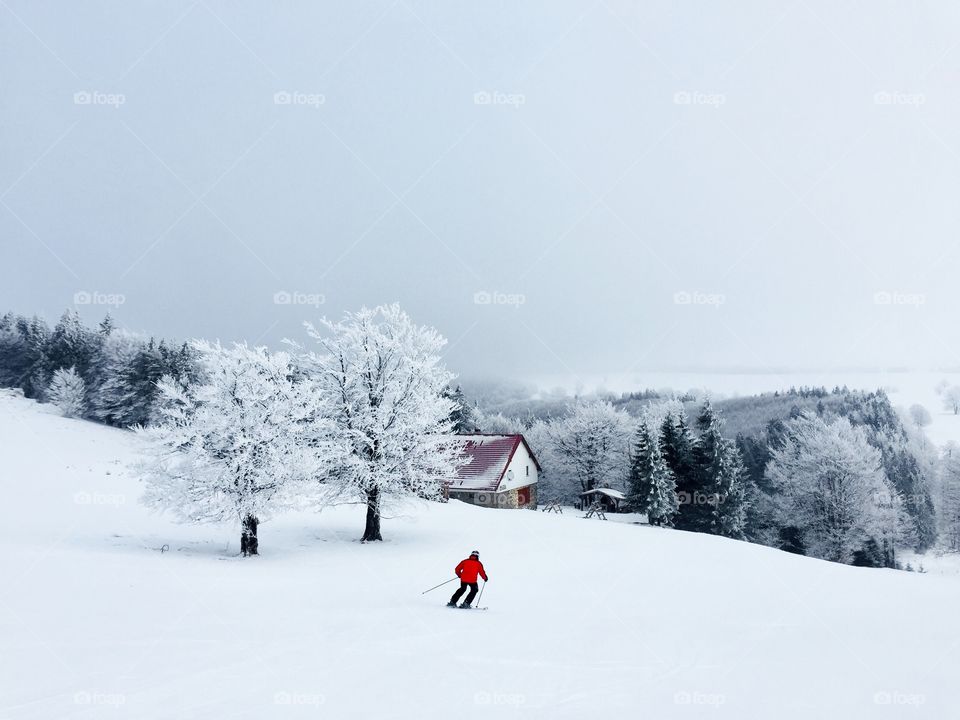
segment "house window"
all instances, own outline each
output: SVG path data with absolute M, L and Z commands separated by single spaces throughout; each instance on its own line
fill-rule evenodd
M 530 474 L 529 472 L 530 468 L 529 465 L 526 465 L 525 470 L 526 468 L 526 475 L 528 478 Z

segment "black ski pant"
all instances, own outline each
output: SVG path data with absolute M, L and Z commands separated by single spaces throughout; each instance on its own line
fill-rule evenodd
M 478 582 L 468 583 L 461 580 L 460 588 L 452 595 L 450 602 L 456 604 L 460 598 L 466 591 L 469 586 L 470 591 L 465 600 L 465 604 L 471 604 L 476 596 L 478 591 Z

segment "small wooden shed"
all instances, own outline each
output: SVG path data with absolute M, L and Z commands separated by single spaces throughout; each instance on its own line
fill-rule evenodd
M 610 488 L 597 488 L 584 492 L 579 495 L 581 509 L 586 510 L 595 503 L 599 503 L 602 509 L 606 512 L 616 513 L 621 512 L 621 504 L 626 500 L 626 496 L 620 491 Z

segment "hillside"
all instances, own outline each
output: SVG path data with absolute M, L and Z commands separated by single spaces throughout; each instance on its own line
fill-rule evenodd
M 50 407 L 0 393 L 0 465 L 6 509 L 0 531 L 0 675 L 3 679 L 0 718 L 439 718 L 443 717 L 608 718 L 950 718 L 959 700 L 956 604 L 960 578 L 840 566 L 729 540 L 628 524 L 530 512 L 485 510 L 459 504 L 413 506 L 384 522 L 385 543 L 361 546 L 362 509 L 346 506 L 329 513 L 287 515 L 262 525 L 260 558 L 239 559 L 235 528 L 178 526 L 138 505 L 139 486 L 124 467 L 136 452 L 132 433 L 56 416 Z M 453 565 L 477 546 L 492 579 L 482 598 L 487 613 L 444 609 L 449 586 L 423 596 L 421 591 L 451 576 Z

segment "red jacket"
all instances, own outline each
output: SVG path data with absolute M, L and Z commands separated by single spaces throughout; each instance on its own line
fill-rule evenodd
M 469 583 L 476 583 L 478 574 L 487 582 L 487 577 L 482 564 L 479 560 L 471 557 L 460 562 L 455 569 L 455 572 L 462 582 Z

